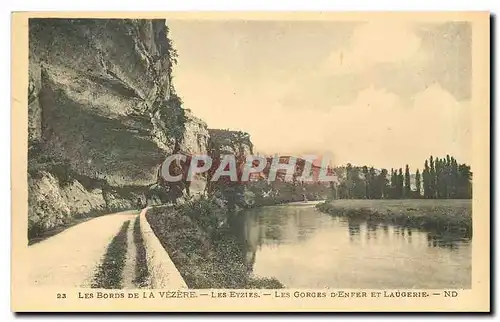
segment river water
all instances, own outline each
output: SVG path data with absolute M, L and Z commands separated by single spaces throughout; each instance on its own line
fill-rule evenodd
M 287 204 L 289 205 L 264 207 L 250 210 L 239 216 L 235 228 L 244 249 L 247 264 L 252 274 L 263 277 L 275 277 L 288 288 L 371 288 L 375 289 L 428 288 L 439 288 L 466 289 L 471 287 L 471 244 L 469 239 L 399 227 L 371 223 L 364 221 L 334 217 L 317 211 L 312 204 Z

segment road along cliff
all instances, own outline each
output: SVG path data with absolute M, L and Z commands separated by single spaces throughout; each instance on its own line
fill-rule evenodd
M 135 208 L 139 198 L 144 204 L 149 188 L 157 182 L 157 170 L 167 155 L 173 152 L 205 153 L 209 135 L 206 124 L 184 109 L 171 81 L 171 72 L 176 55 L 168 35 L 168 28 L 162 19 L 145 20 L 127 19 L 29 19 L 29 83 L 28 94 L 29 136 L 28 167 L 29 205 L 29 238 L 36 237 L 53 228 L 70 223 L 74 218 L 111 213 L 121 210 Z

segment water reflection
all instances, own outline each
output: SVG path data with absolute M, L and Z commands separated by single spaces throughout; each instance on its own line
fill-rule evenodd
M 348 220 L 348 230 L 351 242 L 352 241 L 354 241 L 355 237 L 360 235 L 361 227 L 360 225 L 361 221 L 357 219 L 350 219 L 352 220 Z
M 231 226 L 238 238 L 249 271 L 257 275 L 277 278 L 288 287 L 397 288 L 466 288 L 470 287 L 471 254 L 470 239 L 460 236 L 435 232 L 425 232 L 404 227 L 364 221 L 358 219 L 336 218 L 320 213 L 312 207 L 287 205 L 255 209 L 236 215 L 232 220 Z

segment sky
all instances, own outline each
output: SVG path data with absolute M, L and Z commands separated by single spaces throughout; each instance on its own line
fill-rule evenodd
M 244 131 L 250 134 L 256 152 L 263 154 L 295 155 L 314 154 L 327 155 L 336 166 L 348 163 L 391 169 L 409 164 L 412 169 L 422 168 L 425 159 L 432 155 L 438 156 L 453 155 L 460 162 L 471 163 L 471 26 L 465 22 L 414 24 L 406 22 L 376 21 L 361 22 L 335 21 L 248 21 L 239 20 L 218 21 L 168 20 L 170 36 L 178 53 L 178 63 L 174 68 L 174 85 L 186 108 L 205 121 L 209 127 Z

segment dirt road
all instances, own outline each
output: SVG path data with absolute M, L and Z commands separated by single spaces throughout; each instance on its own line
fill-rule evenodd
M 139 211 L 127 211 L 96 218 L 70 228 L 50 238 L 28 247 L 26 259 L 26 267 L 29 277 L 27 281 L 30 285 L 71 287 L 90 287 L 96 270 L 106 253 L 107 247 L 120 230 L 123 224 L 129 220 L 132 224 Z

